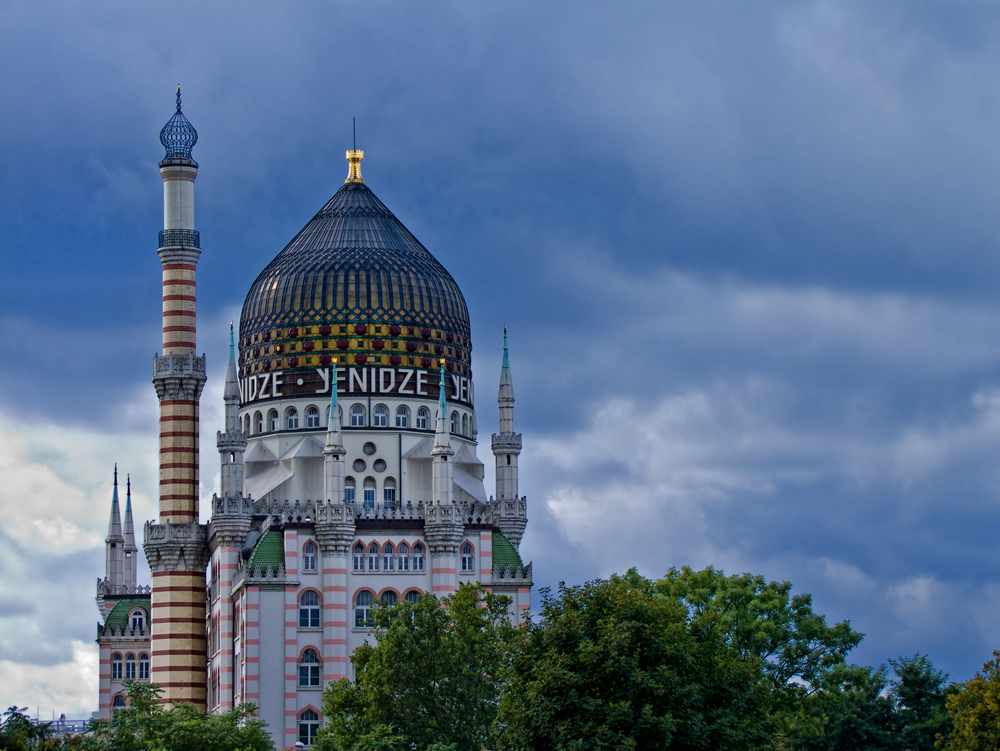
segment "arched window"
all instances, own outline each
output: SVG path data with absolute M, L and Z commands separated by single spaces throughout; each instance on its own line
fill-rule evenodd
M 388 509 L 394 509 L 396 504 L 396 483 L 394 479 L 390 477 L 385 479 L 383 483 L 383 506 Z
M 143 652 L 139 657 L 139 671 L 138 676 L 139 680 L 149 680 L 149 655 Z
M 320 662 L 317 654 L 315 650 L 310 648 L 304 651 L 299 662 L 299 672 L 298 685 L 301 687 L 320 687 Z
M 319 718 L 316 712 L 308 708 L 300 714 L 298 724 L 298 738 L 300 743 L 307 747 L 312 746 L 316 738 L 319 727 Z
M 244 435 L 248 435 L 250 433 L 251 419 L 249 414 L 244 416 L 243 425 L 243 431 Z
M 365 552 L 364 547 L 360 542 L 354 546 L 353 566 L 355 571 L 363 571 L 365 568 Z
M 363 489 L 363 497 L 364 509 L 369 512 L 374 510 L 376 486 L 374 479 L 369 477 L 364 480 Z
M 357 594 L 355 601 L 355 628 L 363 628 L 371 625 L 371 610 L 374 603 L 374 598 L 370 591 L 362 591 Z
M 463 436 L 468 436 L 468 415 L 463 415 L 461 419 L 462 426 L 461 431 Z
M 365 407 L 360 404 L 354 404 L 350 410 L 350 423 L 352 427 L 363 427 L 365 424 Z
M 450 424 L 450 433 L 455 434 L 459 433 L 459 419 L 457 411 L 451 413 Z
M 356 486 L 354 478 L 348 476 L 345 480 L 345 503 L 350 504 L 355 504 L 355 494 Z
M 309 405 L 306 410 L 306 428 L 316 428 L 320 427 L 320 414 L 318 409 L 315 406 Z
M 395 569 L 395 551 L 393 545 L 390 543 L 386 543 L 383 548 L 383 555 L 382 566 L 384 571 L 391 571 Z
M 428 420 L 429 414 L 427 409 L 423 407 L 418 409 L 416 417 L 416 429 L 426 430 L 428 426 Z
M 286 429 L 291 430 L 299 429 L 299 418 L 297 410 L 293 407 L 290 407 L 286 412 Z
M 380 597 L 381 606 L 387 608 L 395 606 L 398 602 L 398 597 L 394 592 L 386 591 Z
M 416 590 L 412 590 L 407 592 L 404 598 L 407 603 L 415 604 L 420 600 L 420 595 Z
M 141 609 L 136 609 L 131 612 L 130 617 L 131 629 L 135 631 L 141 631 L 144 629 L 145 621 L 145 611 Z
M 135 679 L 136 673 L 136 666 L 135 655 L 131 653 L 126 655 L 125 662 L 125 679 Z
M 387 427 L 388 423 L 388 408 L 384 405 L 376 405 L 372 410 L 372 423 L 373 427 Z
M 424 571 L 424 550 L 421 544 L 414 545 L 413 558 L 413 571 Z
M 369 545 L 368 565 L 368 569 L 374 571 L 379 570 L 379 563 L 380 553 L 378 545 L 374 542 Z
M 317 553 L 316 547 L 311 541 L 305 545 L 303 552 L 303 571 L 315 571 L 317 567 L 316 553 Z
M 405 543 L 400 543 L 398 550 L 398 569 L 401 571 L 409 571 L 409 546 Z
M 260 434 L 264 432 L 264 422 L 263 418 L 262 413 L 258 411 L 255 413 L 254 418 L 255 429 L 254 434 Z
M 122 656 L 118 653 L 112 654 L 112 665 L 111 680 L 122 680 Z
M 409 423 L 409 411 L 407 407 L 403 406 L 399 406 L 396 410 L 395 415 L 395 424 L 397 428 L 407 428 Z
M 461 549 L 461 567 L 463 572 L 470 572 L 475 570 L 474 554 L 474 550 L 471 544 L 465 542 Z
M 319 597 L 315 591 L 305 591 L 300 598 L 299 615 L 299 628 L 320 628 L 320 616 Z
M 114 697 L 112 706 L 115 711 L 126 708 L 126 702 L 125 698 L 122 694 L 118 694 Z
M 268 425 L 268 431 L 274 432 L 279 429 L 278 419 L 278 415 L 277 410 L 272 409 L 268 413 L 267 423 Z

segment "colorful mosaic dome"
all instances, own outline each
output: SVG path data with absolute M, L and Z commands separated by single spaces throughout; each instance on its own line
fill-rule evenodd
M 251 287 L 243 306 L 240 328 L 240 364 L 242 377 L 274 369 L 315 368 L 335 362 L 345 366 L 381 365 L 438 369 L 443 359 L 447 370 L 470 378 L 470 325 L 465 299 L 451 275 L 363 183 L 359 168 L 362 152 L 348 152 L 352 173 L 345 184 L 259 275 Z

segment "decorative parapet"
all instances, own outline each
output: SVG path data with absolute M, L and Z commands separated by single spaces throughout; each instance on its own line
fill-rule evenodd
M 234 592 L 242 586 L 253 585 L 284 585 L 288 583 L 294 583 L 286 580 L 284 565 L 273 567 L 269 564 L 263 568 L 258 564 L 251 571 L 246 563 L 239 563 L 234 576 L 232 588 Z
M 196 248 L 200 248 L 200 233 L 196 230 L 174 229 L 162 230 L 158 232 L 158 238 L 159 248 L 177 247 Z
M 469 503 L 455 503 L 445 506 L 436 506 L 420 501 L 409 501 L 392 504 L 374 504 L 367 506 L 362 503 L 338 503 L 318 501 L 285 501 L 261 499 L 244 501 L 251 509 L 250 514 L 272 516 L 272 523 L 352 524 L 358 519 L 420 521 L 427 523 L 494 525 L 498 518 L 496 502 L 484 503 L 477 501 Z M 218 515 L 217 499 L 213 499 L 213 513 Z M 521 499 L 520 508 L 523 517 L 524 499 Z
M 107 579 L 97 579 L 97 592 L 99 597 L 115 597 L 131 595 L 147 595 L 151 593 L 151 587 L 147 585 L 126 586 L 124 585 L 111 585 Z
M 508 584 L 522 586 L 532 586 L 532 564 L 529 563 L 522 568 L 507 566 L 502 567 L 498 566 L 493 566 L 493 584 Z
M 125 640 L 141 642 L 149 642 L 151 633 L 150 628 L 134 629 L 125 627 L 117 628 L 110 626 L 105 626 L 99 623 L 97 625 L 97 635 L 98 639 L 112 640 Z
M 204 355 L 199 357 L 193 354 L 168 354 L 163 356 L 154 355 L 153 366 L 154 373 L 152 381 L 160 400 L 197 400 L 200 396 L 206 380 L 205 370 L 206 366 L 206 359 Z
M 144 550 L 152 571 L 204 571 L 208 563 L 207 526 L 194 523 L 180 524 L 147 522 L 144 528 Z
M 522 436 L 518 433 L 501 433 L 499 434 L 492 434 L 491 441 L 493 452 L 504 451 L 511 453 L 520 453 L 522 446 Z
M 213 494 L 212 505 L 212 517 L 208 524 L 207 538 L 211 549 L 215 550 L 219 547 L 238 547 L 242 545 L 250 529 L 253 510 L 253 503 L 251 499 L 240 496 L 225 496 L 221 498 Z

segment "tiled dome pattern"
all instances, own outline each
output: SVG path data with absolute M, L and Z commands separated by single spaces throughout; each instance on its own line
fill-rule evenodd
M 346 183 L 257 277 L 244 303 L 240 328 L 240 361 L 242 376 L 273 369 L 326 366 L 334 357 L 342 365 L 395 365 L 436 368 L 443 358 L 449 371 L 471 377 L 470 361 L 471 341 L 467 305 L 454 279 L 363 183 Z

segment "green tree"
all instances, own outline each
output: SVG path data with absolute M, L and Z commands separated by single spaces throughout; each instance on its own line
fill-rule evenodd
M 893 751 L 907 747 L 899 745 L 898 723 L 894 703 L 888 692 L 887 672 L 884 666 L 877 668 L 839 664 L 817 676 L 811 692 L 803 696 L 791 710 L 790 727 L 786 737 L 780 739 L 781 746 L 797 751 Z
M 573 751 L 611 749 L 749 749 L 762 746 L 767 739 L 767 693 L 762 688 L 760 662 L 735 658 L 713 630 L 689 630 L 686 610 L 676 598 L 658 596 L 656 585 L 633 570 L 625 574 L 572 587 L 560 585 L 557 597 L 543 589 L 540 621 L 529 626 L 512 664 L 510 678 L 501 699 L 500 732 L 503 750 Z
M 948 676 L 935 668 L 927 656 L 916 654 L 911 657 L 888 661 L 898 677 L 892 682 L 890 694 L 895 703 L 895 710 L 899 748 L 911 751 L 933 751 L 938 737 L 947 737 L 952 726 L 947 709 L 947 696 L 955 690 L 948 685 Z
M 1000 652 L 993 651 L 994 659 L 984 664 L 982 671 L 969 681 L 961 685 L 947 697 L 947 712 L 953 724 L 949 737 L 939 739 L 937 747 L 949 751 L 994 751 L 1000 747 Z
M 157 685 L 126 680 L 124 684 L 129 700 L 128 707 L 115 711 L 111 719 L 92 721 L 91 727 L 94 743 L 92 747 L 97 751 L 273 751 L 274 747 L 262 720 L 256 718 L 256 706 L 243 703 L 223 714 L 208 714 L 191 704 L 181 703 L 167 709 L 160 701 L 161 688 Z
M 505 664 L 515 631 L 508 618 L 509 598 L 487 592 L 478 586 L 462 584 L 453 596 L 441 599 L 427 594 L 416 603 L 402 602 L 391 608 L 375 609 L 372 634 L 375 643 L 362 645 L 351 656 L 356 678 L 353 683 L 343 679 L 328 686 L 324 693 L 324 712 L 328 724 L 320 731 L 315 747 L 318 751 L 392 751 L 401 750 L 480 751 L 484 746 L 492 748 L 492 733 Z

